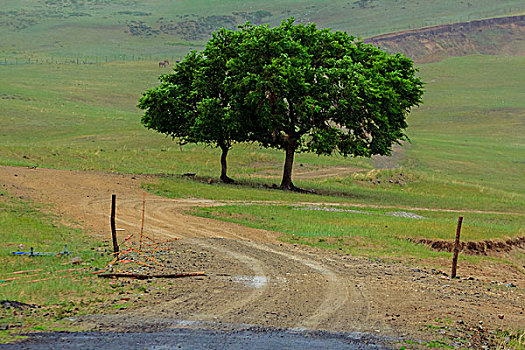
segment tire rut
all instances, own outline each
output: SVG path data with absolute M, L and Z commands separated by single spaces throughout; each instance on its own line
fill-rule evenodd
M 234 224 L 222 223 L 213 225 L 214 220 L 185 215 L 183 211 L 194 205 L 217 205 L 213 201 L 208 203 L 160 199 L 149 199 L 146 205 L 145 225 L 147 233 L 168 238 L 181 237 L 186 243 L 215 251 L 224 259 L 234 259 L 245 266 L 247 273 L 263 279 L 265 283 L 248 294 L 242 293 L 223 307 L 216 305 L 201 312 L 196 318 L 206 321 L 221 319 L 228 322 L 238 320 L 247 323 L 262 323 L 272 324 L 272 318 L 280 324 L 289 327 L 309 329 L 328 328 L 328 324 L 332 322 L 339 310 L 344 309 L 343 315 L 351 314 L 360 319 L 368 313 L 362 308 L 366 303 L 361 292 L 349 282 L 347 278 L 313 258 L 290 248 L 249 240 L 243 233 L 250 229 Z M 135 200 L 120 200 L 117 215 L 117 224 L 135 231 L 140 223 L 134 223 L 133 217 L 141 216 L 142 202 Z M 99 202 L 93 200 L 89 207 L 94 211 L 101 210 Z M 170 307 L 169 302 L 162 307 Z M 256 230 L 258 234 L 264 230 Z

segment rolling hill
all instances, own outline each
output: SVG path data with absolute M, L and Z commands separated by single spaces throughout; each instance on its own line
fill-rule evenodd
M 51 58 L 80 57 L 91 62 L 103 62 L 111 60 L 136 60 L 167 56 L 174 57 L 182 56 L 191 48 L 199 48 L 210 37 L 210 33 L 220 27 L 233 28 L 244 22 L 276 24 L 292 15 L 299 21 L 316 22 L 319 26 L 342 30 L 365 38 L 381 34 L 432 26 L 471 21 L 499 16 L 523 15 L 525 4 L 519 0 L 504 0 L 495 2 L 487 0 L 471 1 L 362 0 L 308 1 L 278 0 L 256 1 L 221 1 L 213 0 L 186 2 L 149 1 L 145 3 L 136 1 L 82 0 L 32 0 L 16 1 L 3 1 L 0 13 L 0 60 L 17 59 L 21 62 L 51 61 Z

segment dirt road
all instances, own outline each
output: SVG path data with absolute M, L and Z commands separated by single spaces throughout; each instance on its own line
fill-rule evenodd
M 157 292 L 146 301 L 127 309 L 73 320 L 85 329 L 103 331 L 150 332 L 190 325 L 217 329 L 230 324 L 343 332 L 363 332 L 400 339 L 428 339 L 441 336 L 438 329 L 430 327 L 437 319 L 447 319 L 454 331 L 465 333 L 481 321 L 486 329 L 501 327 L 523 328 L 525 324 L 525 308 L 523 275 L 513 269 L 503 272 L 497 262 L 480 266 L 462 266 L 460 274 L 473 279 L 450 280 L 429 268 L 366 259 L 280 243 L 276 233 L 188 215 L 184 212 L 191 207 L 218 205 L 223 203 L 197 199 L 166 199 L 148 194 L 146 204 L 145 231 L 159 239 L 182 238 L 176 242 L 179 253 L 169 258 L 172 264 L 206 272 L 207 277 L 180 280 Z M 88 234 L 108 236 L 111 193 L 118 197 L 117 226 L 129 232 L 136 232 L 140 229 L 143 191 L 140 186 L 142 182 L 155 182 L 155 177 L 146 176 L 7 167 L 0 167 L 0 184 L 11 194 L 53 205 L 53 212 L 60 214 L 67 222 L 75 221 Z M 490 281 L 500 282 L 512 280 L 517 287 L 495 287 Z M 506 315 L 503 321 L 497 317 L 502 314 Z

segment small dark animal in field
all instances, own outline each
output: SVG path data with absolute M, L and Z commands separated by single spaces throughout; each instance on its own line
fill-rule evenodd
M 169 66 L 169 61 L 166 59 L 162 62 L 157 63 L 159 64 L 159 67 L 165 67 Z

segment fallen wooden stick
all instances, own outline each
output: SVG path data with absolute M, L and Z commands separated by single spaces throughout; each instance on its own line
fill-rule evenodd
M 104 278 L 116 278 L 123 277 L 139 279 L 163 278 L 180 278 L 196 276 L 205 276 L 205 272 L 192 272 L 190 273 L 168 274 L 146 275 L 142 274 L 126 273 L 101 273 L 96 276 Z
M 18 271 L 7 273 L 8 274 L 20 274 L 32 272 L 39 272 L 44 270 L 41 269 L 38 269 L 34 270 L 30 270 Z

